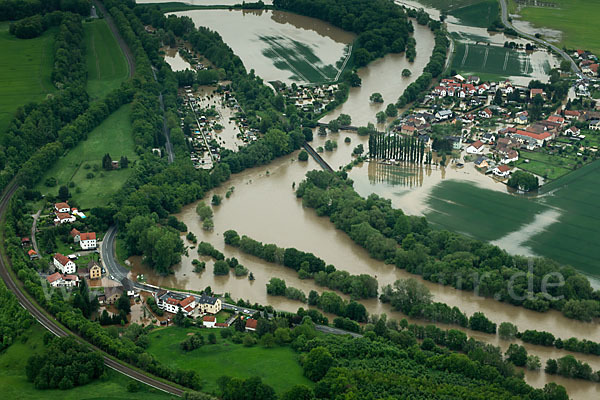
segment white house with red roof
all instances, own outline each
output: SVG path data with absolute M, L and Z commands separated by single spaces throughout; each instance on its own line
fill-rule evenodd
M 479 140 L 477 140 L 477 141 L 471 144 L 466 148 L 466 152 L 469 154 L 480 154 L 483 152 L 484 148 L 484 143 Z
M 479 113 L 479 117 L 488 119 L 492 117 L 493 115 L 492 111 L 488 108 L 484 108 L 486 109 L 480 111 Z
M 72 223 L 76 221 L 76 217 L 71 215 L 72 214 L 58 212 L 57 214 L 56 212 L 56 217 L 54 220 L 55 224 L 57 224 Z
M 507 165 L 503 164 L 496 167 L 493 171 L 493 173 L 497 176 L 502 177 L 506 177 L 510 175 L 511 168 Z
M 64 274 L 74 274 L 76 270 L 76 266 L 75 263 L 65 256 L 59 253 L 56 253 L 53 259 L 54 266 Z
M 532 141 L 536 143 L 536 145 L 541 147 L 546 142 L 552 139 L 553 135 L 548 132 L 536 133 L 518 129 L 517 132 L 511 135 L 514 138 L 523 143 Z
M 547 118 L 547 121 L 555 123 L 562 125 L 565 121 L 566 120 L 562 117 L 558 115 L 552 115 Z
M 571 119 L 578 118 L 582 115 L 581 114 L 579 111 L 575 110 L 564 110 L 564 115 L 566 119 Z
M 81 233 L 80 236 L 80 242 L 79 240 L 80 245 L 83 250 L 96 249 L 97 245 L 96 233 L 94 232 L 89 232 L 87 233 Z
M 257 325 L 257 320 L 250 318 L 249 317 L 246 321 L 245 325 L 245 329 L 249 331 L 256 331 Z
M 59 203 L 55 203 L 54 207 L 56 213 L 69 213 L 71 209 L 67 202 L 61 202 Z
M 212 328 L 215 327 L 216 321 L 216 317 L 211 315 L 212 316 L 207 315 L 203 317 L 203 325 L 208 328 Z
M 62 274 L 59 272 L 53 273 L 55 274 L 50 275 L 46 278 L 49 283 L 52 287 L 57 287 L 62 286 Z
M 571 126 L 564 131 L 564 134 L 568 136 L 579 136 L 580 132 L 581 133 L 580 129 L 575 126 Z
M 154 295 L 158 307 L 168 312 L 175 314 L 181 309 L 184 314 L 188 315 L 192 313 L 196 307 L 197 304 L 196 299 L 193 295 L 189 295 L 161 290 Z

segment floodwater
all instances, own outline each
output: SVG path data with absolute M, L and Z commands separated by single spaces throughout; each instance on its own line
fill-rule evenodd
M 295 81 L 312 81 L 304 76 L 309 73 L 326 81 L 329 76 L 336 77 L 331 71 L 339 72 L 337 64 L 341 64 L 346 56 L 347 47 L 354 41 L 355 35 L 319 20 L 281 11 L 265 10 L 195 10 L 173 13 L 179 16 L 185 15 L 191 18 L 197 26 L 204 26 L 219 33 L 223 39 L 243 61 L 246 68 L 255 70 L 256 74 L 269 81 L 279 80 L 288 83 Z
M 165 48 L 165 60 L 170 66 L 173 71 L 185 71 L 186 69 L 193 70 L 192 66 L 180 55 L 177 48 Z
M 365 126 L 370 122 L 376 124 L 376 113 L 385 109 L 387 104 L 396 102 L 407 86 L 418 78 L 429 61 L 434 45 L 434 36 L 428 27 L 422 26 L 413 21 L 415 30 L 413 36 L 417 43 L 417 54 L 414 63 L 409 63 L 404 54 L 389 54 L 372 62 L 366 67 L 359 69 L 358 74 L 362 80 L 362 86 L 350 89 L 349 97 L 347 101 L 335 110 L 323 117 L 321 121 L 326 123 L 336 118 L 341 114 L 349 114 L 352 118 L 352 126 Z M 374 91 L 382 94 L 385 103 L 372 103 L 368 99 Z M 413 73 L 410 77 L 404 77 L 400 74 L 405 67 Z M 385 125 L 379 125 L 377 129 L 383 129 Z
M 176 216 L 187 224 L 188 228 L 195 233 L 199 241 L 208 241 L 228 257 L 234 256 L 254 274 L 255 280 L 250 282 L 247 277 L 213 276 L 211 259 L 202 257 L 207 263 L 206 270 L 201 273 L 193 272 L 192 260 L 198 258 L 196 250 L 190 249 L 180 265 L 175 266 L 173 275 L 165 277 L 157 276 L 140 263 L 139 257 L 133 259 L 132 275 L 145 274 L 148 283 L 191 290 L 202 290 L 209 285 L 217 293 L 229 292 L 233 297 L 271 305 L 280 310 L 294 311 L 303 304 L 280 297 L 267 296 L 265 285 L 271 277 L 281 277 L 289 285 L 303 290 L 306 294 L 313 289 L 321 292 L 328 289 L 315 286 L 313 280 L 300 280 L 293 270 L 249 256 L 232 247 L 223 245 L 223 232 L 232 229 L 266 243 L 274 243 L 282 247 L 293 247 L 312 252 L 338 268 L 354 274 L 366 273 L 375 277 L 381 285 L 390 284 L 398 279 L 419 278 L 395 267 L 372 259 L 365 250 L 354 244 L 346 234 L 334 228 L 327 218 L 318 217 L 314 210 L 303 208 L 300 200 L 295 197 L 291 184 L 300 182 L 307 171 L 318 167 L 312 159 L 305 163 L 297 161 L 296 154 L 279 159 L 267 166 L 248 170 L 233 176 L 226 186 L 213 191 L 222 196 L 232 186 L 236 187 L 232 196 L 217 207 L 213 207 L 215 228 L 212 232 L 203 231 L 193 203 L 187 206 Z M 569 320 L 554 311 L 542 314 L 479 297 L 474 294 L 423 281 L 438 301 L 457 306 L 469 315 L 480 310 L 495 322 L 512 321 L 522 330 L 529 329 L 546 330 L 561 338 L 576 337 L 599 341 L 600 335 L 596 325 Z M 336 152 L 347 154 L 359 141 L 354 134 L 339 133 L 338 150 L 322 155 L 331 159 L 343 159 Z M 576 393 L 584 394 L 582 398 L 593 398 L 598 395 L 596 384 L 565 380 L 572 396 Z M 403 315 L 374 299 L 363 302 L 370 313 L 387 313 L 390 318 L 401 319 Z M 526 345 L 529 349 L 543 360 L 567 354 L 553 349 Z M 527 373 L 528 380 L 537 387 L 549 381 L 544 373 Z M 577 358 L 586 361 L 596 370 L 600 369 L 600 357 L 578 354 Z M 470 335 L 507 348 L 508 343 L 500 343 L 495 336 L 469 332 Z M 322 145 L 327 138 L 316 136 L 314 146 Z M 343 142 L 345 135 L 353 138 L 350 146 Z M 213 193 L 209 193 L 205 198 L 210 199 Z

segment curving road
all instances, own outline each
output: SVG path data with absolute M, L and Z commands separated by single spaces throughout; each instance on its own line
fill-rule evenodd
M 5 255 L 3 251 L 0 255 L 0 275 L 4 281 L 9 290 L 13 292 L 22 306 L 31 313 L 34 318 L 44 327 L 57 336 L 67 336 L 73 333 L 65 330 L 51 317 L 41 310 L 24 294 L 22 290 L 13 279 L 8 270 L 9 266 L 5 259 Z M 83 339 L 74 335 L 79 341 L 86 344 L 103 355 L 105 365 L 112 369 L 121 373 L 131 378 L 155 388 L 173 395 L 179 396 L 183 396 L 183 391 L 177 387 L 166 383 L 152 377 L 144 374 L 129 366 L 116 361 L 111 358 L 103 351 L 87 342 Z M 19 187 L 15 180 L 5 190 L 4 194 L 0 202 L 0 221 L 4 221 L 6 210 L 10 200 Z
M 545 40 L 521 31 L 517 29 L 509 22 L 508 17 L 508 9 L 507 5 L 506 0 L 499 0 L 501 7 L 501 15 L 502 23 L 509 28 L 513 29 L 522 36 L 550 48 L 562 56 L 566 60 L 570 62 L 572 71 L 576 74 L 581 74 L 581 71 L 577 65 L 571 57 L 563 50 L 549 42 Z

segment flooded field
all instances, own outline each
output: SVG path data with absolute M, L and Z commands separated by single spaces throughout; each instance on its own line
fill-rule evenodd
M 178 48 L 166 48 L 165 51 L 165 60 L 170 66 L 173 71 L 184 71 L 187 69 L 193 70 L 193 68 L 179 53 Z
M 285 12 L 268 10 L 196 10 L 173 13 L 179 16 L 184 15 L 190 17 L 197 26 L 204 26 L 216 31 L 222 36 L 224 40 L 243 61 L 248 70 L 254 69 L 258 75 L 268 81 L 297 82 L 321 82 L 335 80 L 341 73 L 344 62 L 349 55 L 350 45 L 354 39 L 354 35 L 319 20 Z

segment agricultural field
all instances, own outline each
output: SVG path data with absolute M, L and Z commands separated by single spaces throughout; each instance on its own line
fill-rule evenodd
M 280 393 L 297 384 L 312 386 L 312 382 L 303 376 L 303 371 L 298 361 L 298 355 L 289 347 L 281 347 L 265 348 L 259 345 L 251 347 L 246 347 L 242 344 L 236 344 L 227 339 L 220 337 L 218 329 L 211 330 L 207 329 L 200 330 L 196 328 L 186 329 L 173 326 L 154 330 L 149 335 L 151 344 L 147 351 L 156 357 L 160 362 L 170 366 L 201 371 L 200 376 L 204 379 L 203 391 L 210 392 L 217 390 L 216 380 L 223 375 L 245 378 L 256 376 L 261 377 L 264 382 L 274 388 L 276 392 Z M 179 344 L 192 332 L 201 332 L 205 337 L 205 345 L 187 353 L 181 350 Z M 216 333 L 217 339 L 217 344 L 208 344 L 206 337 L 210 332 Z
M 484 80 L 499 80 L 506 78 L 517 76 L 530 76 L 540 69 L 543 69 L 546 74 L 551 68 L 548 60 L 538 60 L 534 61 L 534 58 L 524 52 L 498 46 L 476 44 L 461 42 L 457 42 L 453 56 L 451 67 L 464 75 L 473 74 L 480 76 Z
M 515 163 L 519 168 L 546 178 L 550 180 L 554 180 L 573 171 L 576 167 L 581 158 L 574 155 L 574 154 L 561 156 L 557 154 L 550 154 L 540 151 L 523 151 L 522 149 L 520 159 Z
M 173 13 L 179 16 L 184 15 L 192 18 L 196 26 L 204 26 L 219 33 L 223 39 L 243 61 L 248 70 L 254 69 L 258 76 L 269 77 L 269 81 L 316 83 L 333 81 L 340 77 L 344 69 L 351 67 L 348 62 L 351 52 L 351 43 L 355 40 L 355 35 L 335 27 L 325 22 L 311 18 L 276 10 L 268 10 L 257 12 L 244 12 L 237 10 L 197 10 Z
M 475 238 L 505 244 L 508 250 L 525 248 L 533 254 L 548 257 L 561 263 L 570 265 L 588 275 L 600 277 L 597 261 L 600 257 L 600 232 L 597 228 L 600 224 L 600 204 L 597 200 L 600 195 L 600 186 L 596 184 L 600 179 L 600 161 L 596 161 L 564 176 L 542 187 L 537 197 L 512 195 L 481 188 L 465 182 L 453 181 L 445 181 L 434 187 L 427 200 L 429 211 L 426 216 L 433 225 L 447 230 L 460 232 Z M 521 238 L 514 243 L 508 243 L 506 238 Z M 522 229 L 527 226 L 534 228 L 530 230 Z M 550 215 L 550 221 L 543 218 Z M 535 229 L 539 222 L 541 229 Z M 519 231 L 524 232 L 521 237 Z
M 6 399 L 21 399 L 25 400 L 50 399 L 71 400 L 100 399 L 133 399 L 154 400 L 171 399 L 169 395 L 155 389 L 140 384 L 138 392 L 127 392 L 127 385 L 133 380 L 108 368 L 106 370 L 106 378 L 102 378 L 86 385 L 68 390 L 37 390 L 31 382 L 27 381 L 25 373 L 25 367 L 29 356 L 43 350 L 43 336 L 45 329 L 37 324 L 35 324 L 5 351 L 0 354 L 0 385 L 2 389 L 2 397 Z
M 449 13 L 451 15 L 459 19 L 462 24 L 475 27 L 487 28 L 495 20 L 499 18 L 499 6 L 497 0 L 485 0 L 457 8 L 453 8 Z
M 55 89 L 51 81 L 51 76 L 53 61 L 54 35 L 57 29 L 50 29 L 38 38 L 30 39 L 18 39 L 8 33 L 8 22 L 0 22 L 0 52 L 4 55 L 0 60 L 0 135 L 4 132 L 14 115 L 17 108 L 30 102 L 43 100 L 47 94 L 53 92 Z
M 87 140 L 80 143 L 57 161 L 38 183 L 36 189 L 45 194 L 51 193 L 57 195 L 60 185 L 68 185 L 73 199 L 77 201 L 81 209 L 86 209 L 107 204 L 115 192 L 119 190 L 133 171 L 132 164 L 137 157 L 134 151 L 134 144 L 131 129 L 130 113 L 131 105 L 125 105 L 111 115 L 99 126 L 90 133 Z M 110 171 L 102 170 L 102 159 L 105 153 L 110 153 L 113 160 L 119 160 L 121 156 L 126 156 L 129 161 L 129 168 Z M 45 185 L 47 178 L 55 178 L 58 184 L 52 188 Z
M 516 12 L 520 17 L 518 18 L 532 23 L 535 27 L 548 28 L 561 31 L 563 34 L 558 45 L 564 46 L 570 49 L 587 49 L 600 56 L 600 26 L 598 23 L 598 17 L 600 14 L 600 2 L 587 0 L 544 0 L 544 2 L 556 4 L 556 7 L 526 7 L 518 9 L 515 0 L 510 0 L 511 4 L 511 12 Z
M 96 99 L 103 98 L 106 94 L 120 86 L 121 82 L 127 79 L 129 71 L 125 57 L 104 19 L 97 19 L 84 24 L 86 52 L 86 57 L 88 76 L 87 90 L 92 99 Z

